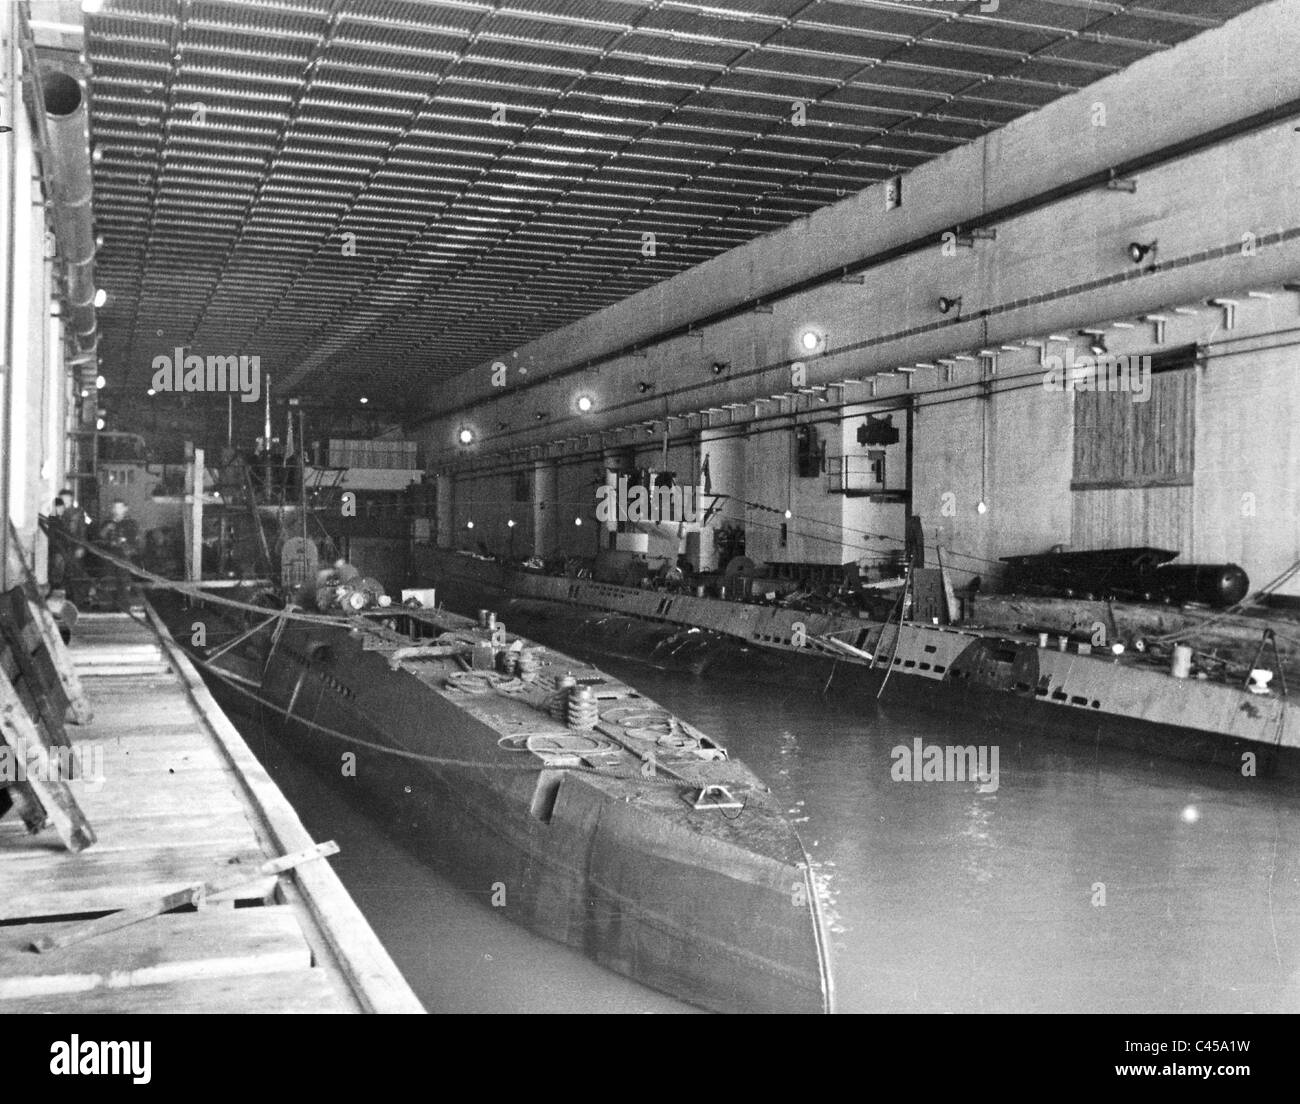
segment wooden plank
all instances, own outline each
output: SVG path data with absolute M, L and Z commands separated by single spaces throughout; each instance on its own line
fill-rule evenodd
M 48 653 L 39 627 L 33 619 L 25 587 L 17 586 L 0 596 L 0 629 L 15 649 L 19 665 L 24 675 L 30 682 L 33 695 L 39 702 L 41 719 L 56 738 L 61 738 L 69 704 L 53 662 Z
M 36 778 L 34 772 L 28 772 L 25 783 L 42 807 L 65 845 L 70 851 L 79 852 L 95 843 L 95 834 L 76 802 L 66 782 L 60 779 Z M 51 747 L 33 723 L 8 680 L 0 678 L 0 728 L 4 741 L 26 766 L 28 762 L 28 749 L 41 747 L 48 753 Z
M 425 1011 L 328 863 L 312 863 L 295 872 L 293 878 L 333 958 L 360 1003 L 367 1011 L 381 1013 L 416 1013 Z M 296 813 L 218 705 L 185 654 L 179 649 L 151 606 L 146 610 L 189 694 L 236 771 L 251 804 L 281 851 L 293 851 L 312 842 Z
M 93 717 L 93 709 L 74 667 L 68 647 L 64 642 L 53 617 L 43 601 L 33 601 L 29 599 L 29 608 L 34 619 L 39 626 L 65 697 L 68 701 L 68 719 L 77 724 L 87 724 Z
M 86 723 L 93 715 L 90 703 L 71 665 L 67 648 L 37 586 L 34 574 L 23 553 L 18 534 L 11 520 L 7 519 L 11 560 L 11 573 L 21 586 L 28 604 L 30 615 L 42 638 L 63 697 L 66 701 L 66 717 L 77 724 Z
M 192 804 L 189 808 L 180 806 L 170 814 L 163 816 L 107 819 L 98 815 L 94 822 L 98 838 L 96 854 L 106 854 L 156 849 L 160 839 L 173 846 L 221 845 L 233 852 L 245 851 L 259 844 L 253 827 L 239 804 L 233 804 L 217 813 L 205 809 L 198 814 Z M 0 830 L 0 842 L 19 842 L 27 837 L 19 835 L 21 827 L 16 822 Z
M 14 1014 L 157 1014 L 161 1011 L 184 1014 L 332 1014 L 354 1011 L 335 990 L 324 970 L 314 968 L 240 977 L 189 979 L 179 982 L 118 988 L 100 987 L 83 993 L 43 996 L 5 1002 L 4 1011 Z
M 105 744 L 103 752 L 104 772 L 109 784 L 114 777 L 160 775 L 160 782 L 167 778 L 205 771 L 222 773 L 227 771 L 209 748 L 193 747 L 189 753 L 180 753 L 166 748 L 155 751 L 147 748 L 121 748 L 115 744 Z
M 97 680 L 108 677 L 145 677 L 167 673 L 170 669 L 161 664 L 138 664 L 134 665 L 124 664 L 110 667 L 90 667 L 81 669 L 80 673 L 83 680 L 88 679 L 93 679 Z
M 283 907 L 211 909 L 156 916 L 136 930 L 107 933 L 91 944 L 66 947 L 57 954 L 38 954 L 29 950 L 30 943 L 45 936 L 58 935 L 75 926 L 73 922 L 0 928 L 0 1001 L 95 989 L 171 983 L 188 979 L 240 976 L 310 968 L 311 953 L 292 909 Z
M 150 918 L 183 906 L 200 904 L 208 898 L 266 876 L 277 875 L 305 864 L 337 853 L 339 849 L 335 841 L 327 841 L 295 853 L 268 860 L 255 869 L 236 872 L 189 886 L 159 898 L 96 920 L 73 926 L 59 932 L 42 935 L 30 944 L 34 950 L 44 953 L 59 949 L 137 924 Z
M 140 644 L 106 645 L 75 649 L 72 653 L 73 662 L 79 668 L 90 666 L 115 664 L 128 659 L 164 661 L 162 652 L 155 644 Z
M 48 848 L 6 852 L 0 860 L 0 920 L 114 911 L 133 907 L 192 885 L 195 878 L 215 878 L 233 869 L 232 857 L 246 870 L 256 870 L 265 856 L 260 846 L 234 851 L 224 844 L 201 844 L 117 852 L 90 851 L 70 863 L 64 853 Z M 239 900 L 262 899 L 274 886 L 273 878 L 231 890 L 227 896 Z
M 23 893 L 12 901 L 0 902 L 0 919 L 8 921 L 30 921 L 39 917 L 57 918 L 107 912 L 133 906 L 165 894 L 178 884 L 178 880 L 147 880 L 127 888 L 109 878 L 101 885 L 75 886 L 42 893 L 38 891 Z M 271 876 L 224 891 L 208 900 L 208 904 L 228 902 L 245 902 L 266 903 L 276 893 L 276 879 Z M 150 877 L 148 869 L 131 866 L 131 870 L 146 879 Z
M 51 691 L 47 681 L 54 678 L 47 665 L 39 662 L 42 657 L 38 639 L 35 651 L 24 631 L 27 625 L 13 616 L 15 600 L 26 611 L 21 590 L 16 588 L 0 595 L 0 646 L 4 653 L 0 661 L 6 679 L 12 687 L 29 718 L 42 734 L 42 742 L 65 747 L 71 746 L 63 726 L 68 706 L 59 689 L 57 694 Z

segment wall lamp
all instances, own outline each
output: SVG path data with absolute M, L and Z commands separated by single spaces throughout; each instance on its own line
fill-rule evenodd
M 641 394 L 646 394 L 654 388 L 654 382 L 643 380 L 637 384 L 637 391 Z
M 822 348 L 826 340 L 826 335 L 817 329 L 809 327 L 801 332 L 798 339 L 801 349 L 810 353 Z
M 1157 245 L 1157 241 L 1153 240 L 1148 243 L 1141 243 L 1136 241 L 1130 242 L 1127 248 L 1127 254 L 1130 260 L 1135 264 L 1140 264 L 1150 254 L 1155 252 Z
M 1235 329 L 1235 319 L 1238 300 L 1220 297 L 1207 299 L 1207 305 L 1220 308 L 1224 313 L 1224 328 L 1230 330 Z
M 472 430 L 468 427 L 461 427 L 458 432 L 457 438 L 462 446 L 467 446 L 473 443 L 475 436 Z
M 948 297 L 940 297 L 938 301 L 938 308 L 941 313 L 946 315 L 955 309 L 959 315 L 962 303 L 962 296 L 958 296 L 954 298 Z
M 730 365 L 725 362 L 716 361 L 712 363 L 711 367 L 713 374 L 718 375 L 724 373 L 729 369 Z
M 594 401 L 590 395 L 583 394 L 579 396 L 576 401 L 577 410 L 582 413 L 588 413 L 594 408 Z
M 1094 330 L 1078 330 L 1079 337 L 1080 336 L 1089 338 L 1089 349 L 1092 354 L 1096 356 L 1106 355 L 1109 351 L 1105 342 L 1104 331 Z

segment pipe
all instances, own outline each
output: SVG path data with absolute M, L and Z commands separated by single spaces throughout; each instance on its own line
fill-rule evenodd
M 96 328 L 94 268 L 95 244 L 93 224 L 93 191 L 90 154 L 89 119 L 82 87 L 76 79 L 63 71 L 49 70 L 40 79 L 49 142 L 52 222 L 60 253 L 65 261 L 70 312 L 69 321 L 80 349 L 87 350 L 96 345 Z
M 14 196 L 16 180 L 17 132 L 10 127 L 5 137 L 6 152 L 4 177 L 2 182 L 4 206 L 2 229 L 0 236 L 0 263 L 4 264 L 3 283 L 4 296 L 0 304 L 0 324 L 3 328 L 3 341 L 0 347 L 3 394 L 0 398 L 0 516 L 0 577 L 6 589 L 19 581 L 9 577 L 10 543 L 10 508 L 13 404 L 14 343 L 14 295 L 16 268 L 14 255 L 16 224 Z M 18 59 L 14 31 L 16 6 L 6 5 L 0 17 L 0 39 L 3 43 L 3 65 L 4 99 L 15 128 L 18 124 L 16 106 L 20 101 L 18 90 Z

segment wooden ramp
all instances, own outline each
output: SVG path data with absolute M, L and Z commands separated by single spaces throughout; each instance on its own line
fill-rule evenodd
M 315 843 L 174 644 L 123 614 L 83 615 L 71 647 L 73 663 L 95 712 L 92 722 L 67 728 L 81 770 L 69 786 L 99 840 L 78 855 L 67 851 L 50 829 L 30 836 L 16 816 L 0 819 L 0 1012 L 422 1012 L 422 1008 L 323 857 L 311 860 L 282 875 L 257 876 L 258 867 L 272 859 L 309 848 Z M 245 871 L 240 885 L 207 897 L 200 907 L 159 915 L 37 954 L 30 945 L 85 925 L 88 919 L 153 902 L 197 883 L 228 881 Z

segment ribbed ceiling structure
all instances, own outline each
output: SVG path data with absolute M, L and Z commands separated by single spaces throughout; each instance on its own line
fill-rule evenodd
M 202 354 L 257 354 L 288 392 L 435 413 L 441 381 L 888 176 L 906 170 L 1253 6 L 1258 0 L 1002 0 L 998 3 L 797 0 L 109 0 L 87 20 L 97 225 L 103 237 L 96 276 L 111 298 L 101 314 L 105 372 L 112 381 L 144 390 L 153 356 L 180 346 Z M 645 256 L 645 234 L 655 234 L 655 255 Z

